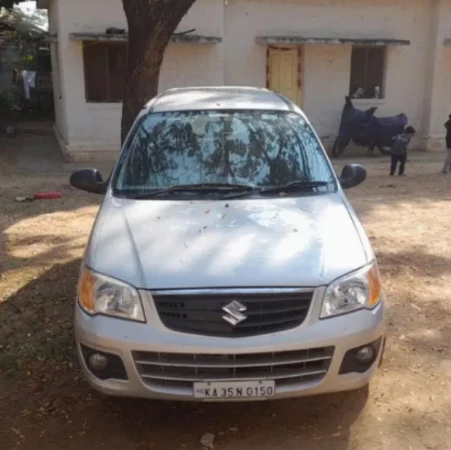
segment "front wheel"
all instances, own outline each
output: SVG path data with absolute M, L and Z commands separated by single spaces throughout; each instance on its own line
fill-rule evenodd
M 332 153 L 333 157 L 337 158 L 341 155 L 342 155 L 347 145 L 346 143 L 342 141 L 339 137 L 337 137 L 332 147 Z
M 391 152 L 389 151 L 391 150 L 390 147 L 379 146 L 378 144 L 377 148 L 381 154 L 386 156 L 390 155 Z

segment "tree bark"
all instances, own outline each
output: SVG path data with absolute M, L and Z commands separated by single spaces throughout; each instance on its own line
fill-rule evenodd
M 137 115 L 147 102 L 157 95 L 160 71 L 166 47 L 181 20 L 196 0 L 123 0 L 123 7 L 127 18 L 129 34 L 128 59 L 122 115 L 121 138 L 123 143 Z

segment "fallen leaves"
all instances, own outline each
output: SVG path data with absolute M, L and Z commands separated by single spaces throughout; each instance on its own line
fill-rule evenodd
M 25 437 L 19 429 L 13 427 L 12 426 L 11 431 L 19 437 L 24 440 L 25 438 Z
M 212 433 L 206 433 L 201 437 L 200 441 L 201 445 L 205 448 L 212 450 L 214 449 L 214 445 L 215 435 Z
M 194 426 L 184 413 L 172 412 L 170 424 L 178 423 L 181 429 L 176 440 L 171 433 L 170 426 L 158 421 L 158 429 L 152 429 L 152 412 L 165 411 L 165 406 L 146 406 L 149 402 L 132 401 L 123 403 L 108 400 L 92 391 L 80 375 L 73 353 L 71 324 L 76 280 L 82 248 L 76 249 L 71 257 L 72 263 L 55 270 L 58 264 L 53 258 L 59 248 L 65 249 L 75 238 L 85 240 L 96 209 L 92 207 L 89 213 L 79 211 L 81 198 L 74 198 L 72 214 L 62 216 L 59 222 L 52 222 L 54 216 L 37 210 L 38 217 L 30 219 L 22 226 L 16 226 L 7 232 L 8 245 L 1 256 L 6 262 L 1 281 L 4 286 L 0 297 L 8 299 L 1 305 L 0 352 L 13 355 L 14 359 L 0 361 L 14 369 L 15 379 L 8 381 L 11 391 L 1 393 L 0 407 L 10 414 L 14 431 L 6 425 L 0 434 L 0 447 L 10 448 L 3 441 L 6 435 L 22 446 L 24 437 L 29 441 L 34 437 L 34 448 L 66 448 L 68 436 L 72 436 L 74 448 L 117 448 L 121 439 L 128 439 L 130 449 L 139 448 L 137 443 L 151 437 L 155 442 L 144 441 L 142 450 L 165 448 L 201 449 L 197 426 L 219 426 L 211 445 L 218 448 L 246 447 L 248 439 L 268 439 L 267 448 L 281 448 L 284 438 L 291 439 L 286 445 L 298 448 L 308 446 L 304 440 L 312 436 L 299 427 L 303 420 L 313 421 L 311 413 L 299 400 L 283 406 L 265 406 L 269 421 L 265 422 L 265 414 L 246 415 L 253 407 L 247 404 L 233 409 L 233 423 L 230 414 L 221 413 L 217 418 L 211 419 L 211 409 L 198 410 Z M 408 439 L 431 436 L 448 437 L 446 426 L 428 428 L 429 420 L 440 412 L 446 425 L 446 400 L 449 396 L 448 367 L 440 364 L 449 361 L 449 327 L 445 324 L 449 310 L 448 275 L 449 269 L 449 195 L 451 183 L 443 188 L 443 202 L 429 188 L 435 181 L 412 183 L 412 189 L 400 198 L 396 189 L 378 190 L 380 199 L 374 197 L 373 189 L 382 183 L 370 178 L 366 184 L 349 193 L 356 199 L 357 211 L 381 255 L 381 267 L 390 295 L 387 302 L 392 339 L 388 349 L 390 361 L 387 372 L 379 371 L 370 390 L 370 400 L 377 394 L 381 398 L 373 410 L 369 401 L 358 422 L 352 425 L 352 446 L 359 450 L 367 448 L 371 439 L 378 439 L 379 428 L 388 436 L 393 422 L 395 427 L 386 448 L 401 448 L 396 434 L 401 428 Z M 334 436 L 337 430 L 323 420 L 319 435 L 329 437 L 312 445 L 329 449 L 333 439 L 344 440 L 349 433 L 349 418 L 358 415 L 350 393 L 341 397 L 346 407 L 333 414 L 333 422 L 343 424 L 342 437 Z M 402 426 L 395 418 L 407 389 L 412 389 L 416 407 L 402 410 L 412 417 L 423 408 L 429 413 L 420 434 L 414 429 Z M 200 208 L 199 216 L 213 230 L 210 221 L 224 219 L 236 210 L 239 201 L 228 205 L 218 201 L 214 209 Z M 51 229 L 50 238 L 42 242 L 43 251 L 29 261 L 26 253 L 13 253 L 20 247 L 31 250 L 31 242 L 41 243 L 35 235 L 36 230 Z M 21 220 L 21 211 L 2 215 L 4 230 L 9 228 L 14 220 Z M 133 422 L 133 434 L 118 428 L 119 423 L 129 424 L 138 416 L 143 418 L 142 426 Z M 432 329 L 437 335 L 428 338 L 418 334 L 419 329 Z M 232 411 L 232 405 L 217 405 L 217 411 Z M 240 423 L 241 437 L 234 427 L 227 428 L 234 423 Z M 435 369 L 426 364 L 428 358 L 436 364 Z M 411 440 L 410 450 L 421 448 Z M 330 411 L 318 419 L 332 417 Z M 288 230 L 294 233 L 300 230 L 291 226 Z M 315 405 L 329 400 L 315 399 Z M 442 445 L 435 448 L 448 448 L 444 440 Z M 293 405 L 300 409 L 300 413 L 291 409 Z M 167 220 L 166 215 L 153 220 Z M 24 206 L 10 201 L 13 207 Z M 191 405 L 180 409 L 185 412 Z M 418 351 L 412 353 L 414 344 Z

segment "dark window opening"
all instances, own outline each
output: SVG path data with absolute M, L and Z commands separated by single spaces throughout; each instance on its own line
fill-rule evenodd
M 383 86 L 384 82 L 385 62 L 386 47 L 354 47 L 352 51 L 351 66 L 350 95 L 353 98 L 373 99 L 384 98 Z
M 127 43 L 120 43 L 86 42 L 83 46 L 83 52 L 85 79 L 86 100 L 89 102 L 122 102 L 124 93 L 124 85 L 127 57 Z

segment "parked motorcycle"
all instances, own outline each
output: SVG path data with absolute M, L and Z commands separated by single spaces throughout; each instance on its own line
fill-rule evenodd
M 396 136 L 402 133 L 408 122 L 408 117 L 404 114 L 400 114 L 396 116 L 383 118 L 378 118 L 373 115 L 378 107 L 373 107 L 365 111 L 358 110 L 354 107 L 351 99 L 347 96 L 343 111 L 338 135 L 332 147 L 332 155 L 337 158 L 342 154 L 351 141 L 356 145 L 368 148 L 367 155 L 374 156 L 374 149 L 377 148 L 382 155 L 390 155 L 390 149 Z

